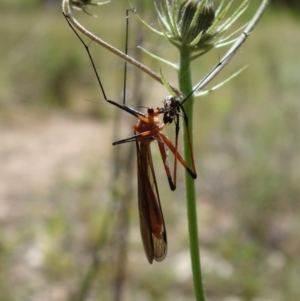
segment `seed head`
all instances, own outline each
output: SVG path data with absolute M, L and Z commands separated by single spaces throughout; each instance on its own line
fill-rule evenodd
M 178 23 L 180 30 L 181 37 L 183 42 L 189 44 L 195 40 L 199 35 L 203 36 L 203 35 L 212 24 L 215 18 L 215 14 L 214 7 L 212 2 L 205 3 L 204 5 L 201 5 L 201 2 L 196 0 L 185 0 L 179 5 L 178 19 Z M 198 45 L 203 42 L 201 38 L 197 44 Z

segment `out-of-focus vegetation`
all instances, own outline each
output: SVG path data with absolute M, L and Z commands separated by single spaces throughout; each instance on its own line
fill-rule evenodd
M 101 234 L 97 276 L 89 289 L 88 300 L 112 300 L 116 268 L 114 261 L 116 237 L 112 227 L 121 214 L 118 207 L 111 208 L 110 176 L 111 130 L 113 126 L 110 116 L 116 111 L 104 103 L 87 56 L 58 9 L 47 9 L 41 3 L 15 0 L 1 3 L 0 15 L 0 50 L 1 70 L 0 93 L 0 167 L 0 224 L 0 300 L 76 300 L 92 258 L 92 249 Z M 242 49 L 215 82 L 231 74 L 245 65 L 250 65 L 240 76 L 208 96 L 197 100 L 195 107 L 195 154 L 199 176 L 197 182 L 200 242 L 205 286 L 209 300 L 293 301 L 299 299 L 300 201 L 299 181 L 300 177 L 300 86 L 299 21 L 285 11 L 269 10 Z M 130 208 L 131 221 L 127 262 L 123 300 L 193 300 L 186 225 L 185 207 L 181 181 L 183 172 L 179 165 L 178 189 L 170 193 L 156 146 L 152 148 L 168 233 L 169 253 L 164 262 L 148 265 L 142 247 L 138 225 L 137 202 L 133 201 Z M 114 0 L 111 4 L 90 11 L 98 15 L 97 19 L 82 13 L 76 13 L 82 23 L 98 35 L 120 48 L 124 48 L 124 18 L 127 2 Z M 91 43 L 92 52 L 109 97 L 121 102 L 123 62 Z M 147 77 L 142 75 L 145 105 L 160 106 L 166 91 Z M 145 47 L 176 59 L 176 51 L 163 41 L 153 37 L 143 29 Z M 213 53 L 195 64 L 195 79 L 201 78 L 217 62 L 222 51 Z M 84 145 L 86 157 L 82 157 L 68 141 L 76 136 L 76 146 L 87 139 L 95 125 L 99 130 L 89 145 Z M 145 6 L 141 12 L 148 21 L 156 22 Z M 25 140 L 28 130 L 31 137 L 40 137 L 35 148 L 32 140 Z M 245 17 L 249 19 L 259 1 L 251 5 Z M 63 146 L 67 155 L 60 161 L 55 161 Z M 174 73 L 166 68 L 166 74 L 174 84 L 176 80 Z M 3 166 L 15 171 L 14 176 L 3 173 Z M 23 161 L 17 166 L 17 154 L 22 154 Z M 152 60 L 143 55 L 143 61 L 150 66 Z M 55 133 L 47 138 L 46 129 Z M 136 47 L 130 42 L 129 53 Z M 101 102 L 96 105 L 83 99 Z M 129 91 L 132 83 L 129 69 Z M 152 67 L 159 70 L 159 65 L 155 62 Z M 26 165 L 27 160 L 36 164 Z
M 298 9 L 299 11 L 300 7 L 300 2 L 297 0 L 273 0 L 272 3 L 272 5 L 277 6 L 284 6 L 288 7 L 292 9 Z

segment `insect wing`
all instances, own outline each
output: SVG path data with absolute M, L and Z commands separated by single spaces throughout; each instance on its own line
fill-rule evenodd
M 138 200 L 139 208 L 140 226 L 141 234 L 145 252 L 149 262 L 152 263 L 154 258 L 157 261 L 162 261 L 165 257 L 167 253 L 167 243 L 166 230 L 158 192 L 156 180 L 153 167 L 152 158 L 150 150 L 150 140 L 141 140 L 136 142 L 137 146 L 138 178 Z

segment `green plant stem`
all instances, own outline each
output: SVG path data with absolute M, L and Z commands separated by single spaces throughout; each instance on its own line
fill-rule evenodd
M 201 269 L 200 255 L 198 239 L 197 216 L 196 203 L 195 182 L 186 171 L 185 175 L 186 189 L 187 211 L 188 223 L 189 237 L 191 261 L 194 285 L 195 295 L 197 301 L 205 301 Z M 192 89 L 192 85 L 190 65 L 190 50 L 182 44 L 180 51 L 179 87 L 183 95 L 188 95 Z M 193 128 L 193 108 L 194 100 L 192 95 L 185 104 L 185 110 L 187 115 L 190 134 L 192 140 Z M 184 154 L 187 165 L 192 166 L 192 159 L 190 155 L 189 145 L 186 125 L 184 125 Z M 190 142 L 193 146 L 193 141 Z

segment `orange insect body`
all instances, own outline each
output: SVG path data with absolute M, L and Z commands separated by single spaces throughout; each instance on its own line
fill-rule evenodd
M 141 136 L 151 136 L 156 133 L 164 129 L 165 124 L 161 124 L 161 122 L 157 116 L 161 113 L 159 109 L 157 108 L 148 108 L 148 113 L 145 117 L 143 116 L 138 116 L 139 119 L 137 123 L 133 126 L 134 132 L 137 132 L 141 134 Z
M 149 108 L 146 115 L 124 106 L 122 108 L 138 118 L 137 123 L 133 126 L 134 132 L 134 136 L 124 140 L 120 140 L 119 143 L 134 141 L 136 142 L 138 170 L 138 198 L 141 234 L 145 252 L 150 264 L 154 260 L 161 261 L 165 258 L 167 251 L 167 242 L 166 231 L 154 171 L 150 148 L 150 143 L 155 140 L 157 141 L 166 173 L 169 181 L 170 189 L 175 190 L 177 182 L 173 182 L 167 158 L 166 147 L 170 149 L 174 155 L 175 159 L 179 161 L 194 178 L 196 175 L 189 168 L 182 157 L 177 151 L 177 146 L 175 147 L 169 139 L 161 131 L 165 128 L 165 123 L 161 123 L 157 115 L 166 113 L 166 109 L 153 108 Z M 168 111 L 168 116 L 172 117 L 173 111 Z M 176 180 L 176 173 L 174 168 L 174 180 Z M 112 103 L 119 107 L 120 105 Z

